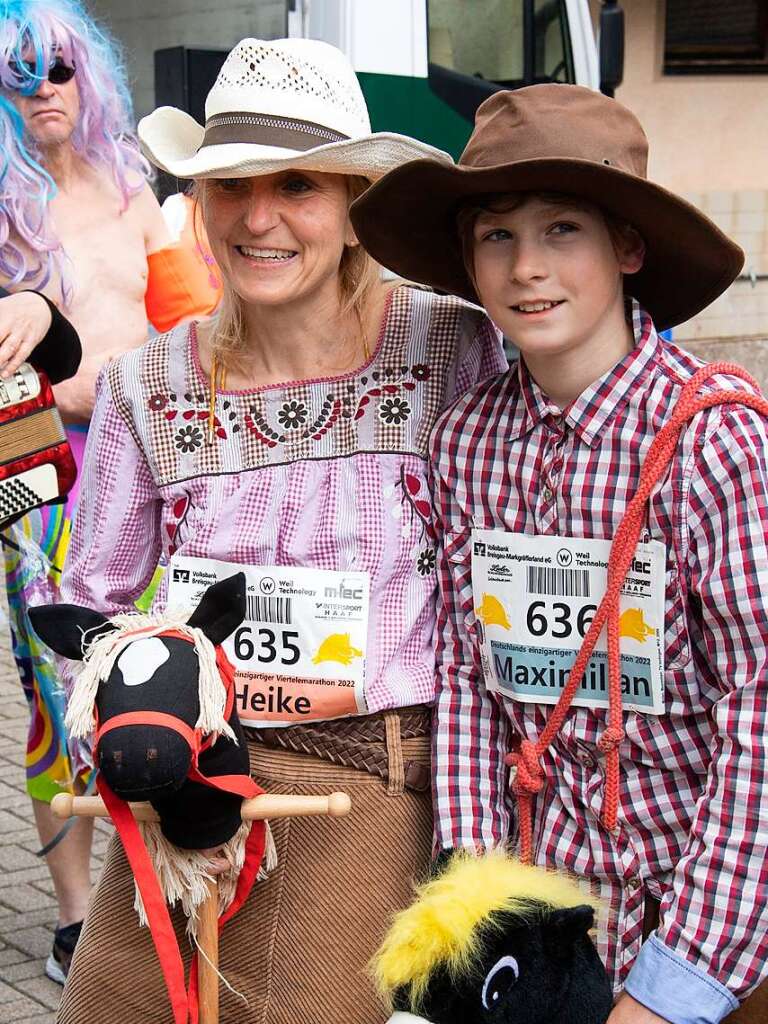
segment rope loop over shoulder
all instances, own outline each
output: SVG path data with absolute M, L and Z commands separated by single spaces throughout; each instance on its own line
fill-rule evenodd
M 711 363 L 699 369 L 683 387 L 671 415 L 652 441 L 641 468 L 636 490 L 615 533 L 608 564 L 606 591 L 579 650 L 562 693 L 537 742 L 523 740 L 519 751 L 508 755 L 504 762 L 512 767 L 511 787 L 519 801 L 520 859 L 525 863 L 532 864 L 532 798 L 543 789 L 545 778 L 541 759 L 564 723 L 601 632 L 606 628 L 608 644 L 608 723 L 597 744 L 605 759 L 605 784 L 602 823 L 610 833 L 617 829 L 620 800 L 619 786 L 620 766 L 619 747 L 624 738 L 621 675 L 619 619 L 621 589 L 635 553 L 646 517 L 648 504 L 654 489 L 668 469 L 684 427 L 699 413 L 712 407 L 728 405 L 751 408 L 768 419 L 768 404 L 753 377 L 735 363 Z M 755 393 L 742 389 L 713 389 L 709 394 L 699 395 L 703 384 L 716 374 L 737 377 L 748 383 Z

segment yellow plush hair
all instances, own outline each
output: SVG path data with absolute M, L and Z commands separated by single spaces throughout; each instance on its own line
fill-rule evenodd
M 573 907 L 586 904 L 597 907 L 597 901 L 583 892 L 573 880 L 559 873 L 522 864 L 502 851 L 495 851 L 480 857 L 469 854 L 456 854 L 441 875 L 417 888 L 417 898 L 411 906 L 397 915 L 373 962 L 374 977 L 384 998 L 401 986 L 409 986 L 412 1005 L 417 1007 L 424 995 L 431 975 L 441 966 L 453 977 L 467 973 L 479 952 L 479 925 L 496 925 L 495 916 L 503 911 L 528 920 L 543 909 Z

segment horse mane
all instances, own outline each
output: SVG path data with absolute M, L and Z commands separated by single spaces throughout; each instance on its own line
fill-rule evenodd
M 502 928 L 501 914 L 508 928 L 510 915 L 522 924 L 535 920 L 551 909 L 590 905 L 598 907 L 599 901 L 584 892 L 574 880 L 561 873 L 521 863 L 509 857 L 504 850 L 496 850 L 480 856 L 458 851 L 440 875 L 417 887 L 415 902 L 397 915 L 373 962 L 373 973 L 382 996 L 387 1000 L 397 988 L 408 987 L 412 1006 L 417 1009 L 426 994 L 431 977 L 441 968 L 453 979 L 470 974 L 481 952 L 481 928 Z
M 100 685 L 107 680 L 120 654 L 134 641 L 162 635 L 172 631 L 181 634 L 193 644 L 199 660 L 199 698 L 200 712 L 194 727 L 206 734 L 223 734 L 236 743 L 235 734 L 225 717 L 226 695 L 217 664 L 215 647 L 202 629 L 190 626 L 184 617 L 135 613 L 115 615 L 109 622 L 112 628 L 104 632 L 104 627 L 98 627 L 93 637 L 83 634 L 82 647 L 84 656 L 75 680 L 65 718 L 65 724 L 71 736 L 82 739 L 90 737 L 94 728 L 96 696 Z

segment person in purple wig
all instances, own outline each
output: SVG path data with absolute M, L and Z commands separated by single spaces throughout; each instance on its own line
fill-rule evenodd
M 125 75 L 117 46 L 76 0 L 0 0 L 0 285 L 13 293 L 36 288 L 61 308 L 81 336 L 83 358 L 77 375 L 53 389 L 76 458 L 81 458 L 99 370 L 108 360 L 144 342 L 148 328 L 144 300 L 147 287 L 148 255 L 168 244 L 167 230 L 157 202 L 148 184 L 149 168 L 138 149 Z M 49 506 L 29 514 L 2 537 L 14 655 L 32 714 L 26 757 L 27 779 L 41 841 L 46 847 L 60 829 L 48 806 L 55 793 L 82 785 L 73 775 L 63 723 L 63 699 L 54 664 L 29 624 L 28 607 L 55 600 L 77 488 L 73 489 L 66 506 Z M 90 893 L 91 824 L 81 819 L 47 855 L 59 907 L 58 925 L 45 971 L 56 981 L 64 981 Z M 30 353 L 36 338 L 9 331 L 0 340 L 0 368 L 14 367 Z M 31 295 L 26 304 L 44 303 Z

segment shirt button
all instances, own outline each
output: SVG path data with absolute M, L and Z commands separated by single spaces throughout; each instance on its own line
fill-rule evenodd
M 543 497 L 546 502 L 551 502 L 553 497 L 553 492 L 549 487 L 545 487 L 542 492 Z
M 642 885 L 641 880 L 638 876 L 633 876 L 626 881 L 626 887 L 631 890 L 637 890 Z

